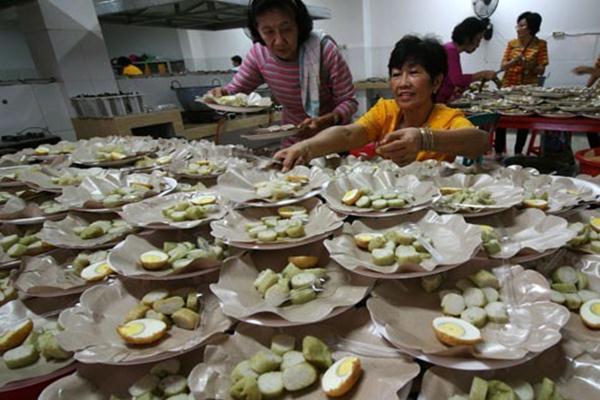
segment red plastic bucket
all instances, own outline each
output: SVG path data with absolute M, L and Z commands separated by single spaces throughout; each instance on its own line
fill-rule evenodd
M 580 164 L 580 173 L 589 175 L 596 176 L 600 174 L 600 148 L 595 148 L 591 149 L 584 149 L 576 152 L 575 155 Z M 597 159 L 593 160 L 588 157 L 597 157 Z

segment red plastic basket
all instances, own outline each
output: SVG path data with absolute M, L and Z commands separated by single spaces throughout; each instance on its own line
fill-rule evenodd
M 598 148 L 588 149 L 584 149 L 576 152 L 575 155 L 580 164 L 580 173 L 589 175 L 596 176 L 600 174 L 600 147 Z M 599 161 L 595 161 L 585 157 L 590 152 L 597 157 Z

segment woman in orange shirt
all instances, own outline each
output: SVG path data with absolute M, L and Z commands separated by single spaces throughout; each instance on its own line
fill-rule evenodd
M 356 122 L 347 125 L 330 127 L 315 136 L 276 153 L 274 157 L 283 159 L 283 168 L 287 170 L 298 164 L 306 163 L 314 158 L 337 152 L 341 152 L 360 147 L 372 142 L 376 143 L 378 154 L 402 166 L 416 160 L 435 159 L 452 161 L 457 154 L 471 158 L 475 158 L 485 153 L 489 148 L 487 133 L 473 126 L 464 116 L 461 111 L 434 103 L 434 98 L 442 83 L 447 70 L 447 63 L 445 50 L 437 40 L 429 38 L 422 39 L 415 36 L 406 35 L 396 44 L 388 64 L 391 88 L 394 98 L 381 100 Z
M 537 13 L 527 11 L 518 16 L 516 28 L 517 39 L 509 41 L 502 60 L 502 68 L 505 72 L 502 81 L 502 87 L 531 84 L 538 85 L 548 63 L 547 42 L 536 37 L 541 27 L 542 17 Z M 506 129 L 497 129 L 495 137 L 495 151 L 498 159 L 502 158 L 506 145 Z M 514 151 L 516 155 L 521 154 L 527 139 L 528 130 L 518 129 Z

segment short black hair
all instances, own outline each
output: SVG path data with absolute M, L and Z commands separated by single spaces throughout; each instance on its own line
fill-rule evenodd
M 429 75 L 432 81 L 440 74 L 446 76 L 448 67 L 446 53 L 440 42 L 435 37 L 426 37 L 422 38 L 412 35 L 406 35 L 396 43 L 389 60 L 388 69 L 391 77 L 392 68 L 401 69 L 406 62 L 411 62 L 422 66 Z
M 517 23 L 523 19 L 526 19 L 528 29 L 531 35 L 536 35 L 540 30 L 541 25 L 542 21 L 542 18 L 540 14 L 534 12 L 526 11 L 520 15 L 517 19 Z
M 118 63 L 121 67 L 125 67 L 132 64 L 132 62 L 130 58 L 123 56 L 122 56 L 118 58 Z
M 258 31 L 257 24 L 257 17 L 271 10 L 280 10 L 293 16 L 296 22 L 298 29 L 298 45 L 304 43 L 308 38 L 313 29 L 313 21 L 304 3 L 300 0 L 250 0 L 248 8 L 248 25 L 253 41 L 265 45 Z
M 231 61 L 236 63 L 241 64 L 243 60 L 242 61 L 242 57 L 238 55 L 235 55 L 231 57 Z
M 483 21 L 475 17 L 468 17 L 459 24 L 454 27 L 452 34 L 452 41 L 459 45 L 463 45 L 472 42 L 477 35 L 484 32 L 487 28 L 487 24 Z

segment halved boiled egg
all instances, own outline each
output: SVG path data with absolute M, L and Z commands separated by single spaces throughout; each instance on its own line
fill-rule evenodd
M 166 253 L 156 250 L 153 250 L 142 253 L 139 259 L 141 265 L 144 269 L 151 270 L 159 270 L 163 268 L 167 265 L 169 257 Z
M 35 154 L 38 155 L 45 155 L 49 154 L 50 150 L 49 148 L 42 146 L 38 146 L 34 151 Z
M 156 161 L 157 164 L 162 165 L 166 164 L 172 161 L 172 156 L 166 155 L 168 156 L 162 156 L 157 158 Z
M 206 205 L 215 203 L 217 199 L 216 196 L 210 195 L 204 195 L 206 196 L 202 196 L 196 197 L 191 199 L 191 202 L 195 205 Z
M 590 220 L 590 224 L 591 226 L 595 231 L 600 233 L 600 217 L 591 217 Z
M 527 199 L 523 201 L 524 206 L 528 208 L 536 208 L 542 210 L 546 210 L 548 207 L 548 201 L 541 199 Z
M 323 390 L 329 397 L 338 397 L 342 396 L 350 390 L 360 377 L 362 371 L 360 359 L 354 356 L 347 356 L 337 361 L 329 367 L 322 377 L 321 384 Z
M 279 215 L 283 218 L 290 218 L 296 215 L 300 215 L 305 214 L 307 213 L 307 209 L 303 207 L 299 206 L 286 206 L 284 207 L 280 207 L 277 211 Z
M 133 320 L 117 327 L 117 333 L 122 337 L 125 342 L 132 344 L 148 344 L 153 343 L 161 339 L 167 333 L 167 325 L 165 322 L 155 319 L 144 318 Z
M 600 299 L 593 299 L 585 302 L 580 308 L 580 316 L 585 325 L 591 329 L 600 329 Z
M 362 195 L 362 193 L 360 189 L 353 189 L 351 190 L 346 192 L 342 198 L 342 202 L 345 204 L 350 206 L 355 204 Z
M 443 195 L 449 195 L 453 194 L 462 190 L 462 188 L 458 187 L 440 187 L 440 193 Z
M 480 342 L 483 340 L 479 329 L 470 323 L 458 318 L 450 317 L 438 317 L 433 320 L 433 328 L 438 339 L 443 343 L 450 346 L 463 345 L 472 345 Z
M 81 278 L 85 279 L 86 281 L 91 282 L 99 281 L 105 278 L 114 272 L 111 266 L 105 261 L 101 261 L 90 265 L 82 270 L 80 274 Z
M 309 182 L 309 178 L 307 176 L 301 175 L 287 175 L 285 179 L 287 180 L 285 181 L 296 183 L 305 184 Z
M 377 236 L 381 236 L 380 234 L 372 233 L 359 233 L 354 236 L 354 240 L 356 244 L 359 248 L 366 249 L 368 249 L 370 241 Z

